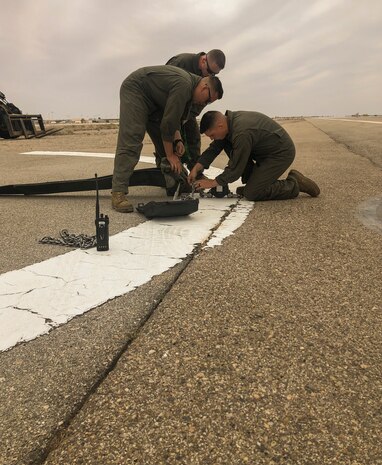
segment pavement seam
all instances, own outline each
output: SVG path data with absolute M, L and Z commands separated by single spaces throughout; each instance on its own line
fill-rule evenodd
M 29 465 L 43 465 L 49 457 L 50 453 L 58 448 L 70 426 L 87 402 L 114 369 L 117 365 L 120 359 L 130 346 L 139 336 L 144 329 L 147 322 L 149 321 L 172 288 L 192 261 L 204 248 L 215 232 L 221 225 L 237 205 L 240 201 L 238 200 L 229 206 L 229 210 L 225 211 L 220 220 L 210 231 L 210 233 L 206 239 L 195 247 L 191 254 L 184 259 L 180 265 L 180 269 L 175 275 L 174 279 L 169 283 L 150 308 L 146 315 L 142 319 L 140 324 L 129 339 L 116 354 L 108 365 L 103 371 L 84 396 L 73 408 L 72 412 L 63 420 L 61 425 L 54 431 L 43 450 L 29 462 Z
M 46 447 L 41 453 L 40 458 L 31 462 L 30 465 L 43 465 L 46 461 L 50 453 L 58 447 L 63 437 L 73 421 L 92 395 L 96 392 L 100 385 L 106 380 L 108 376 L 114 369 L 122 356 L 128 349 L 131 344 L 137 339 L 144 328 L 145 325 L 152 316 L 157 308 L 160 304 L 192 260 L 194 254 L 192 254 L 186 258 L 182 264 L 181 268 L 176 274 L 173 280 L 168 285 L 160 295 L 159 299 L 155 300 L 147 313 L 142 319 L 139 326 L 116 354 L 103 372 L 101 372 L 99 377 L 90 388 L 83 398 L 75 405 L 73 410 L 53 434 Z
M 350 146 L 343 142 L 341 142 L 335 139 L 325 131 L 319 127 L 315 125 L 312 121 L 308 120 L 304 120 L 309 123 L 315 128 L 322 132 L 334 142 L 353 154 L 358 156 L 371 162 L 374 167 L 376 167 L 381 170 L 382 168 L 379 164 L 372 159 L 367 156 L 360 153 L 354 151 Z

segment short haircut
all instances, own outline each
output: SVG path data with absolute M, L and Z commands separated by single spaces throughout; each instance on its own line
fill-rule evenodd
M 200 133 L 203 134 L 214 126 L 218 118 L 221 113 L 217 111 L 207 111 L 203 116 L 200 123 Z
M 217 65 L 220 69 L 220 70 L 224 69 L 226 61 L 226 59 L 225 55 L 221 50 L 217 49 L 213 49 L 207 53 L 209 59 Z
M 223 89 L 222 84 L 219 78 L 215 76 L 209 76 L 208 79 L 209 84 L 211 89 L 217 93 L 218 97 L 218 99 L 221 99 L 223 95 Z

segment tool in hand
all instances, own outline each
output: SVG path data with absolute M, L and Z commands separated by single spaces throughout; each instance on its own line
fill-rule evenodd
M 174 194 L 173 199 L 174 201 L 178 199 L 180 190 L 181 182 L 179 182 L 176 190 Z

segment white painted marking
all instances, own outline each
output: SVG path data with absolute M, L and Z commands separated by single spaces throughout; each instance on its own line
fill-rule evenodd
M 20 154 L 25 155 L 33 155 L 56 156 L 64 156 L 85 157 L 109 158 L 115 158 L 115 153 L 91 152 L 82 152 L 60 151 L 32 151 L 30 152 L 24 152 Z M 144 163 L 151 163 L 155 164 L 155 157 L 143 156 L 141 154 L 140 161 Z
M 58 156 L 65 156 L 86 157 L 93 157 L 110 158 L 114 158 L 115 154 L 113 153 L 109 153 L 85 152 L 81 152 L 61 151 L 33 151 L 29 152 L 24 152 L 20 154 L 26 155 L 24 154 L 31 155 L 35 155 Z
M 361 120 L 340 118 L 326 118 L 323 117 L 318 119 L 321 119 L 337 121 L 343 121 L 359 123 L 363 123 L 378 124 L 382 124 L 382 121 L 381 121 Z
M 23 341 L 29 341 L 68 321 L 74 317 L 100 305 L 108 300 L 129 292 L 179 263 L 194 250 L 197 245 L 205 242 L 224 215 L 229 214 L 213 234 L 206 246 L 211 247 L 221 244 L 222 239 L 235 231 L 253 208 L 254 203 L 230 198 L 220 199 L 200 199 L 199 210 L 188 217 L 159 219 L 144 222 L 111 237 L 109 251 L 100 253 L 95 249 L 85 250 L 78 249 L 36 264 L 0 275 L 0 351 L 6 350 Z M 207 174 L 213 178 L 222 171 L 211 167 Z M 140 161 L 154 163 L 153 157 L 141 157 Z M 84 156 L 100 156 L 94 153 Z M 62 152 L 58 155 L 69 155 Z M 114 154 L 101 154 L 107 156 Z
M 232 211 L 222 223 L 219 228 L 214 231 L 211 237 L 205 246 L 206 248 L 221 245 L 223 239 L 230 235 L 243 223 L 250 212 L 253 208 L 253 202 L 244 201 L 242 200 L 236 204 Z

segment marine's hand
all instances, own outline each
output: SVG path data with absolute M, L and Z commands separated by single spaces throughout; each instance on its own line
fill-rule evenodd
M 167 158 L 171 166 L 171 170 L 178 174 L 180 174 L 182 170 L 182 166 L 181 162 L 179 158 L 176 154 L 171 154 L 173 155 L 167 156 Z
M 194 185 L 195 189 L 205 189 L 212 188 L 218 186 L 217 180 L 213 179 L 214 180 L 210 179 L 206 178 L 207 179 L 200 179 L 194 182 Z
M 183 141 L 179 140 L 178 141 L 175 146 L 175 151 L 178 156 L 183 156 L 185 152 L 185 147 Z
M 188 183 L 191 185 L 194 183 L 196 178 L 198 174 L 198 170 L 194 167 L 189 174 L 187 178 Z

